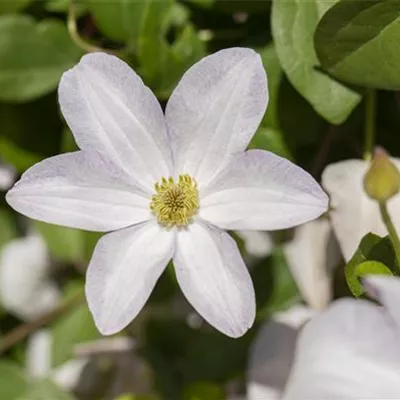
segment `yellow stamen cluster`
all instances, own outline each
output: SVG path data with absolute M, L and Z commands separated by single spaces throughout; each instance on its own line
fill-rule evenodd
M 180 175 L 176 184 L 172 177 L 167 179 L 163 177 L 161 181 L 155 184 L 155 193 L 150 204 L 150 208 L 156 216 L 159 223 L 167 227 L 178 226 L 186 226 L 197 211 L 199 207 L 199 202 L 197 184 L 195 180 L 188 175 Z

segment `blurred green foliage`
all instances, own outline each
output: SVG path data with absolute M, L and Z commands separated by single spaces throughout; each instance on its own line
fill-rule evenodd
M 400 4 L 398 0 L 341 1 L 311 0 L 224 0 L 0 0 L 0 159 L 14 167 L 19 174 L 43 158 L 76 149 L 71 132 L 66 127 L 58 108 L 56 89 L 61 75 L 75 64 L 86 51 L 103 49 L 121 57 L 133 67 L 158 97 L 163 107 L 183 73 L 202 57 L 219 49 L 234 46 L 252 47 L 260 53 L 268 75 L 269 107 L 249 147 L 268 150 L 292 160 L 307 169 L 317 178 L 326 164 L 349 157 L 360 158 L 364 151 L 364 121 L 363 94 L 370 89 L 387 89 L 378 92 L 377 139 L 394 155 L 400 155 L 400 98 L 397 91 L 400 86 L 399 26 Z M 136 338 L 135 354 L 150 368 L 146 378 L 151 388 L 132 394 L 123 386 L 115 398 L 119 400 L 161 399 L 184 400 L 221 400 L 230 395 L 243 394 L 248 349 L 261 323 L 277 312 L 301 299 L 279 245 L 271 255 L 256 261 L 243 250 L 254 281 L 257 298 L 257 323 L 245 336 L 236 340 L 224 336 L 201 321 L 188 323 L 192 310 L 186 303 L 170 270 L 160 280 L 147 306 L 124 334 Z M 30 221 L 12 212 L 2 200 L 0 211 L 0 245 L 35 228 L 46 241 L 55 270 L 54 277 L 66 300 L 83 287 L 84 271 L 99 235 Z M 26 354 L 26 341 L 22 341 L 21 346 L 5 353 L 0 364 L 0 400 L 98 400 L 110 397 L 112 385 L 106 375 L 118 368 L 118 360 L 99 357 L 95 362 L 108 373 L 99 373 L 98 382 L 104 393 L 88 395 L 86 391 L 69 394 L 47 380 L 28 378 L 21 362 Z M 52 336 L 52 368 L 74 357 L 75 344 L 99 338 L 86 304 L 82 303 L 47 324 Z M 370 252 L 387 244 L 387 239 L 366 237 L 357 253 L 355 265 L 370 259 Z M 3 312 L 0 316 L 0 336 L 24 323 L 12 315 Z M 378 253 L 374 260 L 390 264 L 380 258 Z M 103 368 L 107 361 L 114 368 Z

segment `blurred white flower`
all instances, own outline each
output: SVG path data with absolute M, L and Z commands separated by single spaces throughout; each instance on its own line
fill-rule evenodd
M 52 357 L 53 337 L 50 330 L 46 329 L 42 329 L 34 333 L 29 337 L 26 349 L 26 368 L 27 374 L 31 377 L 38 379 L 48 378 L 52 380 L 61 387 L 67 390 L 72 390 L 76 388 L 83 372 L 89 361 L 88 357 L 80 357 L 69 360 L 63 364 L 56 368 L 52 368 Z
M 253 323 L 255 315 L 254 291 L 250 277 L 234 240 L 222 230 L 269 230 L 287 228 L 316 218 L 327 209 L 327 196 L 309 174 L 290 162 L 266 151 L 253 150 L 245 151 L 264 114 L 268 98 L 266 75 L 259 56 L 251 49 L 231 48 L 206 57 L 187 71 L 168 102 L 165 118 L 156 98 L 130 67 L 116 57 L 100 53 L 85 55 L 78 65 L 63 75 L 59 89 L 59 99 L 62 111 L 81 150 L 42 161 L 27 171 L 6 197 L 10 205 L 23 214 L 47 222 L 94 231 L 116 231 L 104 236 L 97 245 L 87 273 L 86 294 L 96 325 L 103 334 L 113 334 L 124 328 L 140 311 L 170 259 L 173 258 L 177 279 L 186 297 L 202 317 L 222 332 L 233 337 L 241 336 Z
M 298 331 L 304 323 L 308 321 L 316 312 L 307 307 L 302 305 L 296 305 L 283 312 L 275 314 L 273 318 L 262 326 L 253 344 L 250 349 L 249 360 L 249 364 L 247 374 L 247 392 L 249 400 L 269 400 L 280 399 L 292 366 Z
M 296 360 L 283 398 L 290 399 L 298 398 L 311 399 L 400 399 L 400 349 L 399 345 L 400 329 L 400 314 L 398 306 L 400 299 L 400 278 L 373 276 L 366 279 L 366 288 L 370 295 L 376 296 L 383 306 L 379 306 L 369 301 L 350 299 L 337 301 L 325 312 L 310 322 L 301 334 L 298 344 Z
M 16 175 L 15 171 L 11 166 L 3 164 L 0 163 L 0 190 L 4 191 L 9 189 L 14 183 L 15 181 Z
M 49 273 L 51 266 L 48 251 L 45 243 L 41 236 L 34 234 L 24 238 L 13 240 L 2 247 L 0 257 L 0 303 L 7 311 L 25 320 L 29 320 L 34 319 L 58 306 L 60 299 L 60 292 L 55 283 L 49 279 Z
M 383 306 L 364 300 L 356 299 L 342 299 L 335 302 L 325 311 L 312 319 L 302 330 L 297 341 L 295 355 L 293 344 L 295 333 L 283 333 L 282 327 L 273 334 L 268 331 L 268 323 L 260 334 L 253 349 L 251 357 L 250 371 L 259 371 L 249 375 L 248 394 L 249 400 L 274 399 L 273 398 L 318 400 L 323 399 L 342 400 L 355 399 L 400 399 L 400 393 L 400 314 L 398 306 L 400 299 L 400 278 L 385 276 L 371 276 L 365 279 L 365 286 L 369 295 L 376 298 Z M 288 372 L 291 367 L 291 371 L 288 379 Z
M 369 165 L 368 161 L 358 160 L 348 160 L 332 164 L 327 166 L 322 176 L 322 184 L 330 196 L 331 201 L 330 205 L 331 207 L 330 214 L 332 225 L 339 243 L 345 259 L 349 261 L 355 252 L 363 236 L 370 232 L 383 236 L 387 236 L 387 231 L 381 219 L 379 209 L 378 203 L 368 198 L 363 189 L 363 179 Z M 396 196 L 388 202 L 388 208 L 395 226 L 400 230 L 400 196 Z M 396 159 L 391 160 L 400 168 L 400 160 Z
M 251 256 L 257 258 L 263 258 L 271 254 L 274 246 L 273 240 L 268 232 L 258 231 L 236 231 L 237 235 L 243 240 L 245 248 L 246 253 Z
M 284 253 L 290 269 L 302 296 L 309 306 L 316 310 L 320 311 L 326 307 L 332 298 L 332 279 L 334 270 L 341 259 L 340 249 L 334 236 L 329 221 L 325 218 L 321 218 L 310 222 L 296 228 L 293 239 L 284 246 Z

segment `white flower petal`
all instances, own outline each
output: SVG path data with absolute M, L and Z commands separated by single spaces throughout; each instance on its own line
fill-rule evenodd
M 250 150 L 236 157 L 210 184 L 206 189 L 200 192 L 201 197 L 199 214 L 201 218 L 223 229 L 233 229 L 272 230 L 288 228 L 316 218 L 327 210 L 328 198 L 314 179 L 304 170 L 285 159 L 266 151 L 258 150 Z
M 151 213 L 149 208 L 150 196 L 130 183 L 126 174 L 111 162 L 93 152 L 78 151 L 49 158 L 30 168 L 7 194 L 6 200 L 17 211 L 32 218 L 51 223 L 77 228 L 96 231 L 108 231 L 125 227 L 151 218 Z
M 300 305 L 296 305 L 285 311 L 274 315 L 272 319 L 264 324 L 258 333 L 256 338 L 250 349 L 250 359 L 247 374 L 247 390 L 248 400 L 276 400 L 280 399 L 288 377 L 293 360 L 298 330 L 300 326 L 313 316 L 314 312 L 307 307 Z
M 232 156 L 240 152 L 244 151 L 257 128 L 265 111 L 268 100 L 267 79 L 260 57 L 253 50 L 244 48 L 233 48 L 223 50 L 204 58 L 187 71 L 173 93 L 167 105 L 166 112 L 166 117 L 173 144 L 175 168 L 175 173 L 187 173 L 195 177 L 200 186 L 205 185 Z
M 106 336 L 120 331 L 132 321 L 141 310 L 151 293 L 159 277 L 164 270 L 173 255 L 175 234 L 162 228 L 155 222 L 148 222 L 105 235 L 98 243 L 88 268 L 86 282 L 86 294 L 89 306 L 99 331 Z
M 267 256 L 271 254 L 273 249 L 274 245 L 273 241 L 271 237 L 267 232 L 259 231 L 237 231 L 236 233 L 244 242 L 245 249 L 248 255 L 258 258 L 262 258 Z
M 370 296 L 374 298 L 380 302 L 387 310 L 391 316 L 396 322 L 400 332 L 400 311 L 399 307 L 400 301 L 400 278 L 388 276 L 370 275 L 363 279 L 365 288 Z
M 361 160 L 347 160 L 333 164 L 327 166 L 322 175 L 322 184 L 330 196 L 331 202 L 330 216 L 332 221 L 332 225 L 346 261 L 350 260 L 356 251 L 361 240 L 367 233 L 371 232 L 383 236 L 387 236 L 387 231 L 381 219 L 378 204 L 374 201 L 368 198 L 363 189 L 363 179 L 368 167 L 368 162 Z M 400 231 L 400 196 L 397 196 L 389 201 L 388 208 L 396 228 Z M 400 161 L 393 159 L 392 160 L 400 169 Z
M 77 66 L 65 73 L 61 80 L 59 88 L 59 99 L 62 112 L 70 127 L 80 148 L 86 150 L 96 150 L 106 155 L 117 164 L 133 175 L 140 185 L 152 191 L 154 182 L 162 176 L 168 177 L 172 171 L 171 151 L 168 140 L 165 121 L 161 108 L 157 100 L 150 90 L 145 86 L 139 76 L 124 62 L 113 56 L 101 53 L 93 53 L 84 56 Z
M 292 274 L 303 297 L 310 306 L 317 310 L 323 310 L 332 299 L 332 284 L 331 282 L 334 269 L 341 260 L 341 255 L 339 247 L 331 229 L 329 221 L 325 217 L 300 226 L 296 228 L 293 240 L 284 246 L 284 253 Z
M 77 388 L 83 373 L 85 369 L 89 364 L 90 360 L 87 358 L 77 358 L 69 360 L 52 371 L 51 375 L 51 379 L 59 386 L 65 390 L 71 391 Z
M 51 331 L 47 329 L 42 329 L 32 334 L 28 339 L 26 350 L 26 368 L 29 376 L 35 378 L 45 378 L 51 372 L 52 354 L 52 343 L 53 345 Z
M 177 234 L 177 246 L 174 258 L 174 263 L 178 282 L 185 296 L 200 315 L 213 326 L 225 334 L 232 337 L 238 337 L 242 335 L 252 326 L 255 316 L 255 296 L 251 279 L 234 240 L 226 233 L 216 228 L 198 223 L 190 224 L 186 229 L 179 230 Z
M 0 190 L 4 190 L 4 191 L 8 189 L 12 186 L 15 181 L 16 175 L 16 171 L 12 167 L 8 165 L 0 164 Z
M 283 399 L 331 400 L 344 399 L 400 399 L 400 359 L 399 332 L 382 308 L 363 300 L 346 299 L 337 301 L 326 311 L 311 321 L 304 329 L 300 336 L 297 348 L 296 360 Z
M 51 266 L 46 246 L 43 240 L 40 236 L 33 235 L 22 239 L 17 239 L 9 242 L 3 247 L 0 258 L 0 302 L 5 309 L 23 319 L 28 320 L 38 318 L 39 316 L 52 310 L 58 306 L 60 299 L 60 293 L 57 287 L 48 277 L 49 271 Z

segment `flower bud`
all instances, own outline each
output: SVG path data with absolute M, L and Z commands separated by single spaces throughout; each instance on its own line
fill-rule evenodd
M 375 151 L 374 156 L 369 169 L 364 178 L 364 189 L 368 196 L 373 199 L 380 202 L 385 202 L 398 193 L 400 189 L 400 174 L 395 164 L 390 159 L 385 150 L 381 148 L 377 148 Z

